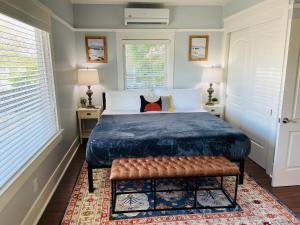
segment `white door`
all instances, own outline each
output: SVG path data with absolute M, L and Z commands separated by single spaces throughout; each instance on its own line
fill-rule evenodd
M 226 115 L 226 120 L 245 132 L 251 140 L 251 151 L 250 158 L 271 173 L 272 169 L 272 157 L 275 146 L 276 128 L 277 122 L 281 80 L 284 57 L 284 49 L 285 43 L 284 34 L 284 28 L 281 17 L 270 21 L 231 33 L 228 64 Z
M 282 105 L 277 143 L 275 154 L 272 182 L 272 186 L 281 186 L 300 185 L 300 69 L 300 18 L 295 18 L 292 23 L 290 40 L 287 57 L 286 73 L 283 92 Z

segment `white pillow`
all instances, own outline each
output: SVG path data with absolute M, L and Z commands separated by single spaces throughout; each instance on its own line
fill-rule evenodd
M 166 89 L 168 90 L 160 89 L 154 90 L 154 94 L 158 96 L 167 96 L 171 95 L 173 100 L 173 109 L 176 110 L 201 110 L 202 108 L 202 91 L 199 87 L 198 89 Z
M 119 91 L 106 91 L 106 110 L 111 112 L 118 111 L 126 111 L 139 112 L 140 110 L 140 95 L 148 95 L 151 93 L 147 90 L 123 90 Z

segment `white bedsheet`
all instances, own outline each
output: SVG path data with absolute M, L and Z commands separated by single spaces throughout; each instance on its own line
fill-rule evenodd
M 125 111 L 112 111 L 104 110 L 102 114 L 103 115 L 114 115 L 131 114 L 139 114 L 143 113 L 144 114 L 161 113 L 181 113 L 198 112 L 206 112 L 206 110 L 204 109 L 200 109 L 196 110 L 178 110 L 171 112 L 165 111 L 161 111 L 145 112 L 128 111 L 124 110 Z

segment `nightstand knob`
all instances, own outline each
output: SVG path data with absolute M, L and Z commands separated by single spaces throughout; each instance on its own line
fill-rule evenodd
M 215 112 L 215 109 L 211 109 L 211 112 Z
M 91 113 L 87 113 L 88 116 L 92 114 Z

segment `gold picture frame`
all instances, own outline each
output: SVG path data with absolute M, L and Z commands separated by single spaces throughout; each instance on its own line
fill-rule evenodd
M 207 61 L 208 59 L 208 52 L 209 40 L 209 36 L 207 35 L 198 35 L 194 36 L 190 36 L 189 39 L 189 61 Z
M 104 36 L 87 36 L 85 37 L 86 53 L 86 59 L 87 63 L 107 63 L 107 48 L 106 37 Z

